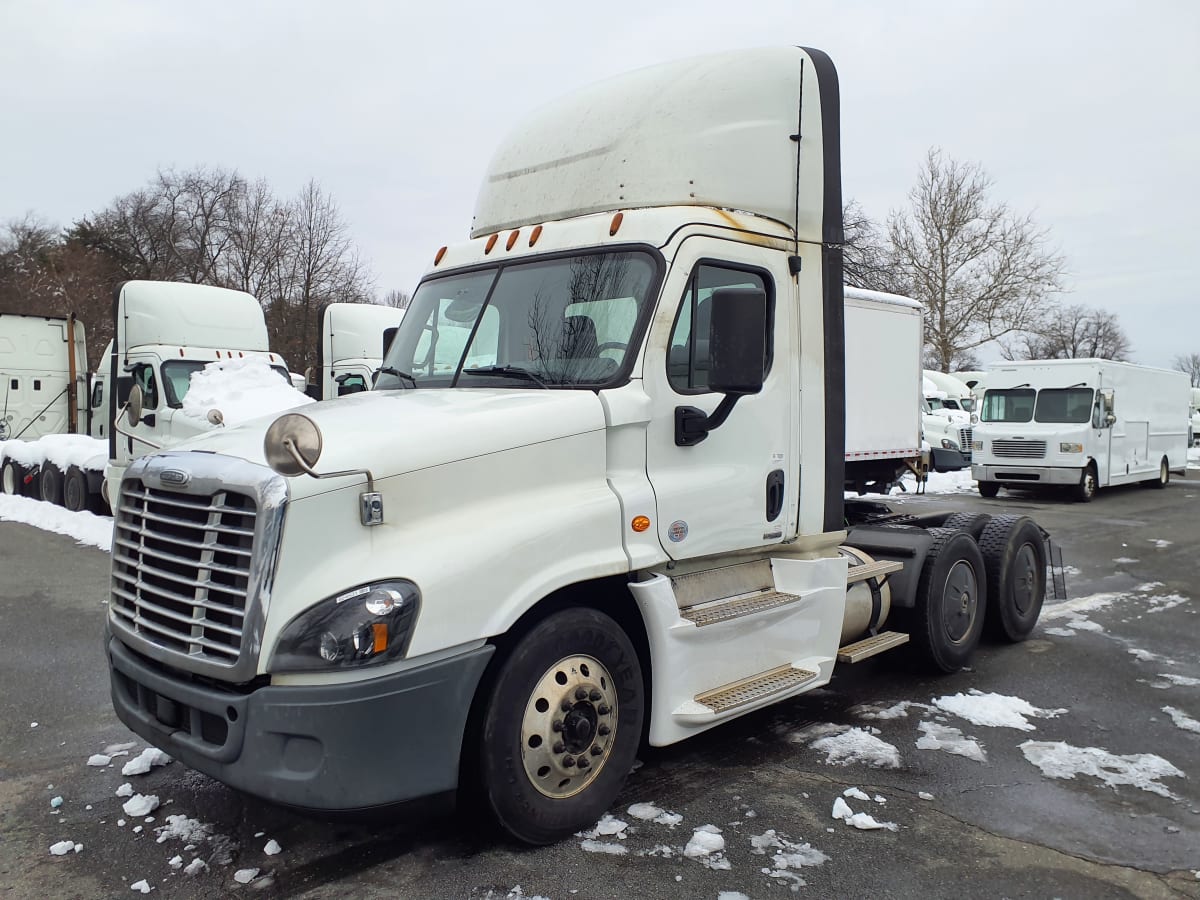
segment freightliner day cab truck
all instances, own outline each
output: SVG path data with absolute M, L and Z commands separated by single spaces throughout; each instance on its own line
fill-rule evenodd
M 128 727 L 191 766 L 241 790 L 288 806 L 351 810 L 457 791 L 478 801 L 508 833 L 531 843 L 553 842 L 594 822 L 616 798 L 642 741 L 664 746 L 827 683 L 835 666 L 910 641 L 919 660 L 947 672 L 968 662 L 985 627 L 1019 641 L 1035 626 L 1046 588 L 1045 533 L 1027 517 L 893 514 L 880 504 L 842 500 L 859 464 L 846 458 L 843 302 L 838 75 L 824 52 L 786 48 L 715 55 L 646 69 L 592 87 L 545 109 L 498 149 L 482 186 L 470 240 L 438 250 L 392 343 L 374 390 L 256 424 L 222 430 L 130 464 L 119 487 L 107 643 L 114 707 Z M 908 410 L 917 403 L 916 359 Z
M 1173 471 L 1184 473 L 1187 463 L 1189 381 L 1186 374 L 1098 358 L 1015 362 L 994 366 L 988 373 L 979 424 L 975 429 L 972 474 L 983 497 L 995 497 L 1001 486 L 1029 488 L 1047 485 L 1070 486 L 1077 500 L 1088 502 L 1101 487 L 1139 482 L 1165 488 Z
M 361 303 L 329 303 L 321 310 L 321 331 L 317 365 L 308 373 L 306 391 L 314 400 L 331 399 L 367 390 L 371 386 L 388 347 L 404 315 L 404 309 Z

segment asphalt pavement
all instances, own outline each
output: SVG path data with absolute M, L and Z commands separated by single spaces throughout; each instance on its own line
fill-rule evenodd
M 108 578 L 108 555 L 23 525 L 0 522 L 0 894 L 15 898 L 130 897 L 137 881 L 171 897 L 588 898 L 715 898 L 723 891 L 758 897 L 1200 897 L 1200 734 L 1188 727 L 1200 720 L 1199 598 L 1194 598 L 1200 537 L 1200 482 L 1193 477 L 1158 491 L 1135 487 L 1102 491 L 1091 504 L 1003 491 L 995 501 L 967 495 L 891 498 L 909 511 L 956 509 L 1029 514 L 1054 535 L 1067 564 L 1068 605 L 1051 602 L 1030 640 L 1018 645 L 984 644 L 970 669 L 947 678 L 922 675 L 900 651 L 839 669 L 828 687 L 751 715 L 674 747 L 646 750 L 611 814 L 627 826 L 595 840 L 615 853 L 588 852 L 582 838 L 535 850 L 508 843 L 467 815 L 443 816 L 414 808 L 370 821 L 323 821 L 249 799 L 174 762 L 143 775 L 122 777 L 120 767 L 145 746 L 120 724 L 111 709 L 101 638 Z M 1106 784 L 1097 774 L 1047 775 L 1020 748 L 1027 740 L 1077 748 L 1076 758 L 1095 759 L 1102 750 L 1157 776 L 1147 784 Z M 974 690 L 1017 698 L 1060 715 L 1030 719 L 1031 731 L 975 724 L 929 707 L 934 699 Z M 868 728 L 899 753 L 899 768 L 831 764 L 811 743 L 812 726 Z M 985 749 L 986 761 L 916 747 L 922 720 L 954 727 Z M 834 800 L 856 787 L 872 799 L 848 803 L 897 829 L 857 830 L 831 817 Z M 687 858 L 681 854 L 696 827 L 720 827 L 726 846 L 720 857 Z M 116 790 L 124 783 L 161 799 L 152 821 L 124 814 Z M 639 819 L 627 811 L 640 802 L 683 816 L 676 826 Z M 137 739 L 129 757 L 116 756 L 111 767 L 88 767 L 89 755 Z M 182 839 L 157 831 L 181 815 L 209 828 Z M 910 702 L 905 716 L 869 720 L 862 713 Z M 170 863 L 201 858 L 208 868 L 190 876 Z M 63 840 L 83 847 L 54 857 L 48 848 Z M 235 881 L 235 872 L 258 869 L 248 885 Z M 282 846 L 278 855 L 263 852 L 270 839 Z

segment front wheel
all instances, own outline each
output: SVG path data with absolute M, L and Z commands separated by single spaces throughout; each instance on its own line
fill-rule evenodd
M 1090 502 L 1095 495 L 1098 487 L 1097 482 L 1096 469 L 1090 464 L 1084 468 L 1080 481 L 1076 486 L 1074 490 L 1074 497 L 1079 502 Z
M 1165 457 L 1161 460 L 1158 478 L 1150 483 L 1154 488 L 1161 489 L 1166 487 L 1170 479 L 1170 471 L 1168 461 Z
M 594 609 L 574 608 L 555 613 L 533 627 L 512 649 L 496 672 L 479 731 L 478 774 L 484 802 L 499 825 L 516 839 L 532 844 L 548 844 L 566 837 L 596 822 L 615 800 L 632 766 L 641 737 L 643 710 L 643 682 L 638 656 L 626 633 L 608 616 Z
M 980 495 L 985 498 L 993 498 L 997 496 L 1000 488 L 1000 483 L 992 481 L 978 481 L 978 488 Z

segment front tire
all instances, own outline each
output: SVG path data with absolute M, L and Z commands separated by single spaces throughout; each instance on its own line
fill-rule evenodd
M 978 481 L 978 488 L 980 495 L 985 498 L 993 498 L 997 496 L 1000 488 L 1000 483 L 992 481 Z
M 1159 473 L 1157 479 L 1151 482 L 1152 486 L 1157 489 L 1165 488 L 1169 482 L 1170 478 L 1170 471 L 1167 457 L 1161 460 Z
M 1076 501 L 1084 503 L 1089 502 L 1094 498 L 1098 488 L 1096 470 L 1093 464 L 1088 464 L 1084 469 L 1079 482 L 1074 489 L 1074 497 Z
M 590 608 L 571 608 L 548 616 L 522 637 L 499 666 L 483 711 L 478 750 L 478 775 L 484 803 L 498 824 L 514 838 L 530 844 L 550 844 L 591 825 L 612 805 L 632 766 L 641 737 L 643 713 L 643 679 L 637 654 L 627 635 L 611 617 Z
M 1045 546 L 1041 530 L 1030 517 L 1005 515 L 994 517 L 982 533 L 979 542 L 987 577 L 989 601 L 985 618 L 985 627 L 990 637 L 1014 643 L 1026 640 L 1036 624 L 1045 598 L 1047 576 Z
M 922 659 L 932 670 L 953 673 L 965 667 L 973 656 L 982 635 L 987 603 L 987 586 L 984 561 L 979 547 L 969 533 L 959 530 L 930 528 L 935 539 L 925 559 L 918 584 L 915 607 L 912 611 L 910 637 Z

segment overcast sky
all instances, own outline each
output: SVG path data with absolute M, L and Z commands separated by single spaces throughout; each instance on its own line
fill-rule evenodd
M 937 145 L 953 158 L 980 162 L 995 181 L 993 195 L 1046 226 L 1070 265 L 1069 300 L 1118 312 L 1140 363 L 1169 366 L 1173 357 L 1200 347 L 1200 2 L 987 2 L 755 2 L 455 3 L 278 2 L 44 2 L 0 0 L 0 222 L 33 212 L 62 227 L 146 183 L 160 167 L 220 166 L 267 179 L 278 195 L 291 195 L 312 177 L 336 198 L 380 289 L 412 289 L 439 246 L 467 238 L 477 186 L 496 143 L 526 112 L 577 86 L 647 64 L 721 49 L 786 44 L 820 47 L 832 56 L 842 81 L 843 191 L 878 221 L 903 203 L 927 148 Z

